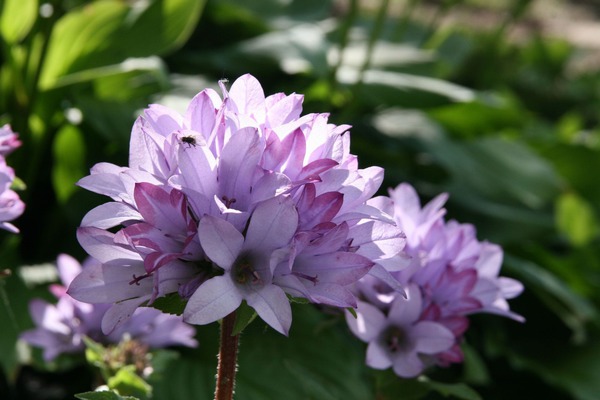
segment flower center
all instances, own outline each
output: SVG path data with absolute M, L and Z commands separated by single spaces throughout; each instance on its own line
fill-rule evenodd
M 237 283 L 244 284 L 251 282 L 252 284 L 256 284 L 261 282 L 260 276 L 258 274 L 254 269 L 250 261 L 246 258 L 242 258 L 237 261 L 234 267 L 233 274 L 234 279 Z
M 391 327 L 387 332 L 385 336 L 385 342 L 390 352 L 394 353 L 406 347 L 408 343 L 407 344 L 408 339 L 405 330 L 401 328 L 397 327 Z
M 237 200 L 234 198 L 230 198 L 226 196 L 222 196 L 221 199 L 224 203 L 227 208 L 231 208 L 231 205 L 235 203 L 236 203 Z

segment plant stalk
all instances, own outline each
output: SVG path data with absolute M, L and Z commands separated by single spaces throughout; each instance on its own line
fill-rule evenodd
M 232 400 L 235 386 L 235 377 L 237 370 L 237 360 L 239 340 L 239 334 L 234 336 L 232 334 L 236 318 L 235 310 L 222 320 L 220 334 L 220 346 L 218 358 L 217 379 L 214 400 Z

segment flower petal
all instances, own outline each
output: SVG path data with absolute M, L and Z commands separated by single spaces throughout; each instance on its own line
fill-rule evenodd
M 263 202 L 258 205 L 254 211 L 251 218 L 246 236 L 246 241 L 243 248 L 267 253 L 288 244 L 296 231 L 298 220 L 298 214 L 294 205 L 289 197 L 279 196 Z
M 246 294 L 245 298 L 249 306 L 253 308 L 262 319 L 273 328 L 279 332 L 287 336 L 292 322 L 292 317 L 291 308 L 287 297 L 280 287 L 269 284 L 256 291 L 250 291 Z
M 379 309 L 366 302 L 358 301 L 358 306 L 356 311 L 357 317 L 355 318 L 350 312 L 346 311 L 345 314 L 346 320 L 351 331 L 361 340 L 365 342 L 371 342 L 377 337 L 386 326 L 386 317 Z
M 103 333 L 106 335 L 110 334 L 113 330 L 127 321 L 139 306 L 150 298 L 150 296 L 146 296 L 144 297 L 134 298 L 114 304 L 105 314 L 102 320 L 101 328 Z
M 455 341 L 455 338 L 451 331 L 442 325 L 431 321 L 421 321 L 412 328 L 411 335 L 416 338 L 416 351 L 420 353 L 430 354 L 434 354 L 445 351 L 451 348 Z
M 407 378 L 413 378 L 419 375 L 423 371 L 424 367 L 423 363 L 420 359 L 416 353 L 412 352 L 397 354 L 393 361 L 393 369 L 396 374 L 402 377 Z
M 212 216 L 206 215 L 200 220 L 198 228 L 198 235 L 202 247 L 208 257 L 216 264 L 220 267 L 228 271 L 236 260 L 241 250 L 244 243 L 244 237 L 228 222 Z
M 242 300 L 241 294 L 229 276 L 225 275 L 212 278 L 202 284 L 196 291 L 189 300 L 183 313 L 184 321 L 192 324 L 203 325 L 211 323 L 225 317 L 238 308 Z
M 109 202 L 96 207 L 88 212 L 84 217 L 81 223 L 82 227 L 91 226 L 103 229 L 108 229 L 116 226 L 128 221 L 141 220 L 142 218 L 141 214 L 130 206 L 124 203 L 118 202 Z
M 392 360 L 388 351 L 381 344 L 378 340 L 375 340 L 370 342 L 367 348 L 366 359 L 366 364 L 371 367 L 377 369 L 386 369 L 392 366 Z

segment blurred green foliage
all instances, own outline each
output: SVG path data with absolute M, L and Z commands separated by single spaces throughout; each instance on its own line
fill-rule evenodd
M 28 206 L 25 215 L 16 222 L 23 234 L 16 236 L 2 235 L 1 268 L 13 268 L 13 275 L 0 281 L 0 318 L 7 323 L 0 333 L 0 360 L 11 383 L 19 370 L 14 346 L 18 332 L 31 325 L 26 309 L 29 298 L 40 297 L 44 288 L 23 280 L 18 266 L 52 261 L 60 251 L 83 257 L 73 234 L 86 211 L 105 200 L 72 186 L 96 161 L 126 164 L 130 128 L 139 110 L 152 101 L 179 107 L 205 86 L 249 72 L 262 81 L 266 92 L 305 93 L 304 112 L 330 112 L 332 123 L 352 123 L 352 148 L 362 166 L 379 165 L 386 169 L 386 188 L 407 180 L 427 199 L 443 191 L 450 193 L 449 217 L 476 225 L 480 238 L 500 243 L 506 251 L 504 273 L 523 281 L 527 291 L 510 306 L 529 320 L 524 325 L 490 316 L 474 316 L 467 338 L 465 364 L 433 371 L 426 380 L 401 381 L 390 373 L 366 369 L 362 344 L 352 339 L 339 317 L 325 316 L 306 306 L 294 306 L 294 324 L 288 340 L 254 323 L 242 339 L 238 399 L 347 399 L 388 398 L 530 399 L 534 398 L 592 400 L 600 394 L 600 342 L 598 332 L 600 297 L 600 189 L 595 172 L 600 170 L 600 73 L 595 70 L 573 71 L 571 65 L 578 52 L 571 44 L 530 31 L 530 36 L 513 41 L 509 34 L 512 27 L 530 17 L 530 1 L 502 1 L 497 24 L 484 29 L 465 25 L 439 28 L 444 17 L 458 11 L 487 6 L 473 1 L 402 1 L 264 0 L 256 2 L 237 0 L 100 0 L 95 1 L 55 0 L 42 4 L 35 0 L 0 0 L 0 123 L 10 122 L 25 144 L 8 159 L 28 188 L 21 193 Z M 212 393 L 216 346 L 216 328 L 198 328 L 200 348 L 171 361 L 154 384 L 155 398 L 186 399 Z M 433 13 L 417 12 L 424 6 Z

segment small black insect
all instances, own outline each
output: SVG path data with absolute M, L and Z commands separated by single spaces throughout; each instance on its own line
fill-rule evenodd
M 180 138 L 181 142 L 189 145 L 195 147 L 197 143 L 196 140 L 197 139 L 193 136 L 184 136 Z

